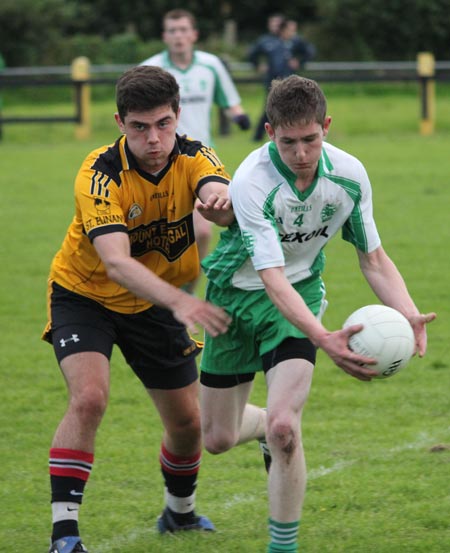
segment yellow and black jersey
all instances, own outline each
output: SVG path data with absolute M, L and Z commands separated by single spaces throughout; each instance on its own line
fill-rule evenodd
M 130 241 L 131 255 L 164 280 L 178 287 L 194 279 L 199 273 L 199 258 L 194 236 L 192 215 L 195 198 L 201 186 L 210 181 L 229 183 L 230 177 L 213 150 L 204 146 L 199 142 L 178 136 L 168 165 L 157 176 L 146 173 L 139 168 L 127 145 L 126 137 L 122 136 L 114 144 L 97 149 L 89 154 L 82 164 L 75 182 L 75 215 L 69 227 L 61 248 L 54 258 L 50 273 L 50 282 L 54 281 L 70 290 L 98 301 L 111 310 L 123 313 L 135 313 L 148 308 L 151 304 L 135 296 L 127 290 L 108 278 L 105 268 L 92 244 L 93 239 L 99 235 L 118 231 L 127 233 Z

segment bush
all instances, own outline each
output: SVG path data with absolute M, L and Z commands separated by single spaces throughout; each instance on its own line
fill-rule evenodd
M 318 0 L 319 14 L 319 23 L 316 29 L 316 39 L 321 59 L 334 60 L 408 60 L 415 59 L 417 52 L 425 50 L 432 51 L 437 59 L 450 59 L 450 13 L 448 2 L 444 0 L 417 0 L 413 2 L 406 0 L 379 0 L 375 3 L 361 0 Z
M 135 63 L 139 61 L 140 49 L 142 42 L 136 34 L 128 31 L 127 33 L 117 34 L 111 37 L 105 45 L 105 55 L 110 61 L 114 60 L 114 63 Z
M 77 55 L 87 55 L 95 64 L 110 63 L 135 63 L 162 49 L 159 33 L 162 14 L 182 2 L 160 0 L 150 3 L 143 0 L 130 0 L 126 3 L 117 3 L 104 0 L 1 0 L 0 5 L 0 26 L 2 37 L 0 48 L 7 66 L 48 65 L 68 64 Z M 378 0 L 372 3 L 365 0 L 284 0 L 276 7 L 290 17 L 298 18 L 303 36 L 317 47 L 317 60 L 414 60 L 417 52 L 424 50 L 432 51 L 437 59 L 450 59 L 450 12 L 448 0 Z M 201 32 L 199 48 L 204 48 L 220 55 L 225 54 L 235 60 L 245 60 L 248 43 L 265 30 L 265 17 L 273 9 L 268 1 L 260 3 L 257 10 L 253 1 L 231 0 L 225 3 L 211 15 L 212 0 L 202 2 L 188 2 L 186 6 L 196 14 Z M 231 49 L 222 42 L 224 19 L 234 19 L 238 26 L 240 43 Z M 226 4 L 228 13 L 222 13 Z
M 0 47 L 6 62 L 7 66 L 28 65 L 40 65 L 50 63 L 54 54 L 63 44 L 63 37 L 65 22 L 73 16 L 71 5 L 63 0 L 1 0 L 0 5 L 0 25 L 2 41 Z

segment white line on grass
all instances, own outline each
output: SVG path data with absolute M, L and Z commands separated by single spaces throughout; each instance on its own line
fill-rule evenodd
M 227 510 L 231 509 L 237 505 L 241 505 L 247 503 L 253 503 L 258 501 L 258 497 L 253 494 L 234 494 L 232 497 L 227 499 L 224 503 L 222 509 Z
M 327 475 L 341 470 L 351 466 L 357 462 L 357 460 L 350 460 L 346 461 L 338 461 L 333 465 L 329 467 L 320 466 L 320 467 L 316 469 L 312 469 L 308 471 L 308 481 L 317 479 Z
M 322 466 L 314 469 L 308 470 L 308 481 L 317 479 L 347 468 L 359 462 L 361 459 L 354 459 L 352 460 L 340 460 L 328 467 Z M 409 450 L 418 449 L 426 446 L 435 441 L 427 433 L 420 433 L 416 441 L 403 444 L 394 447 L 382 452 L 381 455 L 384 457 L 404 451 Z M 378 458 L 378 455 L 374 456 Z
M 419 449 L 426 446 L 435 441 L 427 433 L 421 432 L 415 441 L 399 445 L 381 452 L 380 455 L 376 455 L 372 457 L 384 456 L 383 457 L 404 451 L 409 450 Z M 319 468 L 308 470 L 308 480 L 314 480 L 335 472 L 342 470 L 355 464 L 361 460 L 355 459 L 353 460 L 341 460 L 337 462 L 329 467 L 320 466 Z
M 141 539 L 146 537 L 148 538 L 152 535 L 156 533 L 156 525 L 155 527 L 134 529 L 128 533 L 115 536 L 112 540 L 103 541 L 94 549 L 98 553 L 110 553 L 113 548 L 117 548 L 119 547 L 125 551 L 129 551 L 129 547 L 135 542 Z
M 103 541 L 96 548 L 96 553 L 110 553 L 113 546 L 129 547 L 133 543 L 139 540 L 143 537 L 152 535 L 156 533 L 156 527 L 150 528 L 135 529 L 127 534 L 116 536 L 111 540 Z M 374 458 L 380 456 L 394 455 L 403 451 L 421 449 L 440 440 L 432 437 L 426 433 L 420 433 L 415 441 L 402 444 L 380 452 L 380 454 L 371 457 Z M 308 471 L 308 481 L 317 479 L 347 468 L 357 463 L 363 459 L 355 459 L 353 460 L 341 460 L 328 467 L 322 466 Z M 224 502 L 223 509 L 228 510 L 239 504 L 248 503 L 252 503 L 259 500 L 258 496 L 251 494 L 236 494 Z M 445 429 L 448 433 L 449 428 Z

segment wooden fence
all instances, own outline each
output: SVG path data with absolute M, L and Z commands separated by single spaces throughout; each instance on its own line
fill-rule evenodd
M 2 136 L 2 127 L 6 124 L 35 123 L 75 123 L 75 136 L 82 139 L 90 135 L 90 98 L 91 86 L 102 84 L 114 84 L 121 73 L 134 66 L 122 64 L 92 66 L 87 58 L 81 57 L 75 59 L 70 66 L 17 68 L 8 68 L 0 72 L 0 98 L 2 90 L 8 88 L 52 86 L 68 86 L 74 88 L 74 114 L 70 116 L 53 116 L 45 115 L 33 117 L 21 116 L 3 116 L 0 111 L 0 140 Z M 450 61 L 436 61 L 431 53 L 423 52 L 418 54 L 416 62 L 310 62 L 302 74 L 319 82 L 391 82 L 414 81 L 419 83 L 421 113 L 420 130 L 421 134 L 430 134 L 434 132 L 435 109 L 435 81 L 450 81 Z M 242 85 L 261 82 L 261 78 L 249 63 L 233 63 L 228 66 L 235 82 Z M 227 119 L 221 116 L 220 130 L 223 134 L 227 134 Z

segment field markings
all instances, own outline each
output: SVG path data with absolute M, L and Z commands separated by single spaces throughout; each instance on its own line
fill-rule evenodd
M 319 468 L 309 470 L 307 478 L 308 481 L 317 479 L 327 475 L 344 469 L 353 465 L 359 461 L 355 460 L 342 460 L 337 462 L 329 467 L 320 466 Z
M 382 456 L 384 458 L 408 450 L 416 450 L 433 444 L 439 440 L 434 439 L 426 433 L 420 433 L 415 441 L 402 444 L 393 447 L 389 449 L 380 451 L 380 453 L 368 457 L 372 459 Z M 344 469 L 362 461 L 362 457 L 361 459 L 345 460 L 340 460 L 328 467 L 322 466 L 308 471 L 308 481 L 317 479 L 327 475 Z M 450 430 L 448 427 L 447 431 Z
M 127 534 L 123 534 L 116 536 L 111 540 L 103 541 L 96 548 L 97 553 L 110 553 L 113 547 L 124 546 L 128 546 L 146 536 L 149 537 L 157 533 L 156 526 L 132 530 Z M 384 457 L 394 455 L 403 451 L 419 449 L 425 447 L 429 448 L 440 440 L 431 436 L 425 432 L 423 432 L 418 435 L 416 440 L 395 446 L 370 457 L 372 459 L 376 458 L 380 456 Z M 333 473 L 338 472 L 356 464 L 364 459 L 363 458 L 350 460 L 340 460 L 328 467 L 322 466 L 308 471 L 308 481 L 315 480 Z M 229 510 L 238 505 L 260 501 L 260 497 L 253 494 L 235 494 L 225 501 L 222 507 L 223 510 Z M 446 430 L 447 440 L 450 426 Z M 171 537 L 176 539 L 176 535 Z
M 242 493 L 244 494 L 235 494 L 230 498 L 225 501 L 222 507 L 222 510 L 229 510 L 233 508 L 237 505 L 241 505 L 247 503 L 254 503 L 260 500 L 260 497 L 254 494 Z

